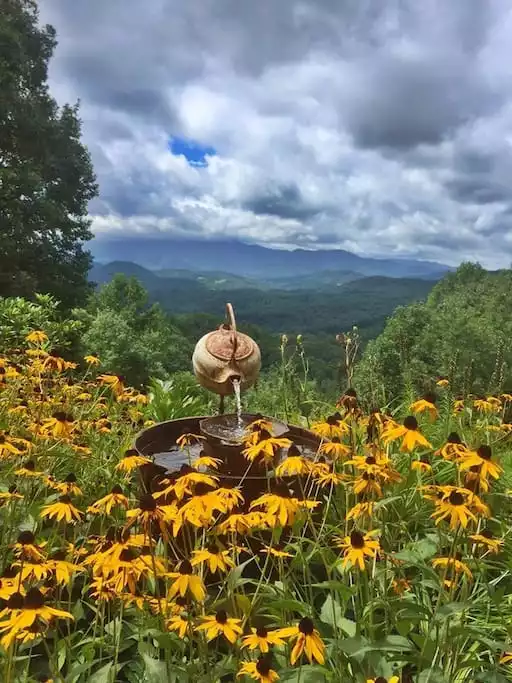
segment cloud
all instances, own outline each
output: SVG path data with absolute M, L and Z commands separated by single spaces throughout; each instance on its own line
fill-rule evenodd
M 383 4 L 367 0 L 305 0 L 242 2 L 235 0 L 202 0 L 198 2 L 118 0 L 40 0 L 42 20 L 55 25 L 59 42 L 50 72 L 51 89 L 60 102 L 81 100 L 84 137 L 91 151 L 102 194 L 90 207 L 97 239 L 120 233 L 232 237 L 284 247 L 345 248 L 360 254 L 428 258 L 454 264 L 465 258 L 478 259 L 490 267 L 510 264 L 512 257 L 512 81 L 508 57 L 512 31 L 512 9 L 506 0 L 391 0 Z

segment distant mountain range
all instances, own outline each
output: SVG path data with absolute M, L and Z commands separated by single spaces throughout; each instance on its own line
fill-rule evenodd
M 173 273 L 180 271 L 209 273 L 209 277 L 216 273 L 226 274 L 263 281 L 282 280 L 283 288 L 289 288 L 285 284 L 288 279 L 303 276 L 315 275 L 314 281 L 319 273 L 330 273 L 327 277 L 330 285 L 338 277 L 341 283 L 362 277 L 379 276 L 436 280 L 452 269 L 448 266 L 434 262 L 405 259 L 378 259 L 361 257 L 343 250 L 322 250 L 312 251 L 301 249 L 288 251 L 247 244 L 236 240 L 214 241 L 125 238 L 117 240 L 94 240 L 91 244 L 91 250 L 96 262 L 105 264 L 113 261 L 130 262 L 154 271 L 163 270 Z

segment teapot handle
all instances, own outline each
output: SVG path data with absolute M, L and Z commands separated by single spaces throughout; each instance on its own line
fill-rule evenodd
M 232 359 L 235 358 L 237 347 L 238 340 L 237 339 L 237 332 L 235 316 L 233 307 L 231 303 L 227 303 L 226 306 L 227 315 L 232 333 L 231 337 L 231 341 L 233 349 Z

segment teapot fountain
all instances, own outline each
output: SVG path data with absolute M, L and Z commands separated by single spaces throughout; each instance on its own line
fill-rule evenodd
M 212 456 L 222 463 L 211 473 L 220 478 L 220 485 L 239 487 L 247 504 L 266 491 L 275 475 L 259 462 L 248 463 L 242 452 L 244 448 L 243 438 L 249 425 L 264 416 L 242 412 L 239 403 L 238 414 L 224 414 L 224 398 L 245 389 L 255 385 L 261 366 L 261 355 L 258 345 L 247 335 L 237 331 L 235 317 L 232 305 L 226 304 L 228 322 L 217 329 L 205 335 L 197 342 L 192 359 L 193 370 L 200 384 L 207 389 L 219 395 L 221 399 L 219 415 L 190 417 L 167 421 L 147 428 L 136 437 L 135 448 L 140 454 L 151 459 L 152 463 L 141 468 L 142 484 L 146 492 L 158 490 L 162 478 L 176 476 L 190 466 L 190 462 L 201 455 Z M 310 431 L 297 426 L 289 425 L 277 419 L 264 417 L 271 425 L 272 436 L 287 438 L 305 457 L 314 458 L 321 440 Z M 192 434 L 201 436 L 195 443 L 186 449 L 181 449 L 177 443 L 179 437 L 185 434 Z M 275 464 L 286 457 L 288 448 L 281 448 L 276 455 Z M 289 485 L 298 484 L 297 478 L 287 478 Z

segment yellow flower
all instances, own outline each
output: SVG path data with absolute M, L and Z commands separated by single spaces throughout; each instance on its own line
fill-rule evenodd
M 275 472 L 278 477 L 301 475 L 306 475 L 311 473 L 312 463 L 301 455 L 293 456 L 288 455 L 276 468 Z
M 348 455 L 351 451 L 350 447 L 344 444 L 335 436 L 332 440 L 323 442 L 319 449 L 319 453 L 320 453 L 329 457 L 333 460 L 339 459 Z
M 258 649 L 263 653 L 269 652 L 269 646 L 275 645 L 279 646 L 284 645 L 285 641 L 279 633 L 279 631 L 268 631 L 265 627 L 261 626 L 257 628 L 251 628 L 251 635 L 244 636 L 242 640 L 242 647 L 246 647 L 252 650 Z
M 229 551 L 220 549 L 214 542 L 203 549 L 193 551 L 191 563 L 194 566 L 206 563 L 211 573 L 222 572 L 227 572 L 230 568 L 234 567 L 234 563 L 229 554 Z
M 12 595 L 9 601 L 11 605 L 17 604 L 17 607 L 11 608 L 8 620 L 0 623 L 0 632 L 5 634 L 3 642 L 5 646 L 7 640 L 9 645 L 20 631 L 29 629 L 36 622 L 43 621 L 46 625 L 56 618 L 73 620 L 73 616 L 68 612 L 45 605 L 44 596 L 37 588 L 31 588 L 24 598 L 20 593 Z M 18 596 L 16 600 L 13 599 Z
M 468 470 L 472 467 L 479 466 L 480 478 L 486 480 L 490 477 L 498 479 L 503 470 L 500 466 L 491 460 L 492 456 L 492 452 L 490 446 L 483 444 L 475 451 L 469 451 L 461 457 L 461 459 L 458 464 L 460 471 Z
M 474 543 L 485 547 L 488 552 L 495 553 L 499 552 L 503 544 L 503 539 L 494 538 L 492 532 L 488 529 L 483 529 L 481 532 L 470 536 L 469 537 Z
M 374 510 L 374 502 L 360 502 L 355 505 L 347 512 L 346 516 L 346 520 L 356 520 L 363 517 L 372 518 Z
M 350 433 L 350 426 L 344 421 L 339 413 L 335 413 L 322 422 L 316 422 L 311 425 L 311 430 L 316 434 L 322 438 L 332 440 L 336 438 L 341 439 L 346 434 Z
M 205 441 L 205 437 L 201 435 L 197 435 L 192 433 L 185 433 L 176 439 L 176 444 L 182 449 L 201 443 L 201 441 Z
M 468 451 L 467 447 L 463 443 L 459 435 L 455 432 L 451 432 L 448 437 L 446 444 L 436 451 L 435 452 L 436 455 L 440 455 L 446 460 L 451 461 L 465 455 Z
M 51 519 L 55 519 L 58 522 L 65 520 L 68 523 L 75 523 L 76 521 L 80 521 L 82 514 L 72 503 L 69 495 L 62 495 L 58 501 L 43 507 L 40 514 L 41 518 L 47 517 Z
M 53 436 L 55 438 L 69 438 L 74 428 L 74 420 L 72 416 L 62 411 L 58 411 L 53 414 L 53 416 L 44 420 L 41 427 L 42 434 Z
M 449 386 L 449 380 L 446 378 L 441 378 L 437 380 L 436 385 L 439 387 L 445 388 L 445 387 Z
M 192 467 L 197 470 L 204 468 L 214 469 L 218 469 L 219 465 L 222 464 L 222 460 L 208 456 L 200 456 L 194 460 L 191 464 Z
M 465 529 L 470 521 L 477 521 L 477 517 L 471 508 L 474 508 L 482 514 L 486 514 L 487 509 L 473 493 L 466 489 L 454 487 L 445 487 L 446 494 L 439 499 L 435 501 L 436 510 L 431 516 L 438 525 L 442 520 L 450 518 L 450 528 L 455 529 L 460 525 Z
M 153 462 L 150 459 L 140 455 L 135 449 L 129 449 L 125 452 L 124 456 L 116 466 L 115 469 L 122 472 L 129 473 L 135 469 L 147 464 L 151 464 Z
M 20 533 L 18 536 L 16 544 L 14 544 L 13 549 L 15 555 L 25 561 L 31 561 L 38 562 L 44 559 L 46 556 L 42 549 L 47 543 L 36 544 L 36 540 L 34 535 L 31 531 L 27 530 Z
M 446 571 L 452 571 L 456 574 L 462 574 L 466 575 L 468 579 L 472 579 L 472 574 L 468 566 L 460 559 L 460 555 L 458 553 L 456 557 L 445 557 L 437 558 L 432 561 L 432 565 L 435 569 L 440 568 Z
M 166 620 L 166 627 L 168 631 L 177 631 L 179 638 L 183 640 L 187 634 L 190 628 L 190 622 L 182 616 L 178 615 L 170 618 Z
M 84 359 L 87 364 L 91 366 L 99 366 L 101 362 L 99 358 L 97 356 L 93 355 L 88 355 L 84 356 Z
M 372 559 L 376 557 L 377 553 L 380 549 L 380 543 L 372 538 L 377 532 L 376 530 L 370 531 L 364 534 L 357 530 L 353 530 L 350 535 L 338 540 L 337 544 L 344 552 L 343 569 L 348 565 L 353 566 L 358 566 L 361 571 L 365 571 L 365 558 Z
M 187 559 L 181 562 L 178 572 L 171 572 L 166 575 L 175 580 L 169 589 L 168 598 L 172 600 L 177 594 L 184 598 L 189 592 L 197 602 L 203 601 L 206 596 L 206 592 L 201 577 L 193 575 L 193 569 L 192 564 Z
M 242 452 L 249 462 L 253 462 L 259 459 L 272 463 L 277 453 L 281 449 L 288 449 L 292 443 L 289 439 L 285 438 L 272 437 L 270 434 L 256 443 L 247 447 Z M 261 432 L 262 435 L 267 433 Z
M 381 676 L 380 677 L 369 679 L 367 679 L 367 683 L 400 683 L 400 677 L 398 676 L 393 676 L 388 679 L 385 678 Z
M 422 472 L 432 472 L 432 467 L 429 461 L 425 456 L 420 459 L 414 460 L 411 465 L 411 469 L 416 470 Z
M 265 656 L 260 656 L 256 662 L 244 662 L 236 676 L 238 677 L 243 675 L 248 676 L 254 680 L 259 681 L 259 683 L 273 683 L 279 679 L 279 676 L 276 671 L 272 669 L 269 658 Z
M 403 424 L 385 431 L 383 433 L 383 440 L 387 443 L 402 438 L 401 451 L 412 451 L 417 446 L 422 446 L 426 448 L 432 448 L 431 444 L 428 441 L 418 430 L 418 424 L 416 418 L 410 415 L 404 419 Z
M 98 381 L 103 384 L 110 387 L 113 393 L 116 397 L 120 397 L 123 393 L 125 388 L 124 385 L 124 377 L 116 375 L 107 374 L 103 374 L 98 376 Z
M 435 404 L 435 396 L 432 394 L 427 394 L 421 399 L 416 401 L 410 405 L 410 411 L 413 413 L 428 413 L 431 420 L 435 420 L 438 416 L 438 412 L 437 408 Z
M 300 620 L 297 626 L 280 629 L 277 632 L 281 638 L 292 638 L 296 641 L 291 653 L 290 661 L 293 666 L 298 660 L 303 653 L 304 653 L 311 664 L 315 661 L 320 664 L 324 664 L 325 658 L 325 646 L 320 636 L 319 632 L 315 629 L 313 621 L 309 617 L 305 617 Z
M 42 344 L 47 341 L 48 341 L 48 337 L 45 332 L 40 330 L 36 330 L 29 333 L 25 338 L 29 343 L 38 344 Z
M 87 512 L 95 514 L 103 512 L 107 514 L 110 514 L 114 506 L 120 506 L 127 509 L 129 504 L 128 499 L 123 493 L 122 489 L 119 485 L 115 485 L 112 489 L 111 493 L 103 497 L 87 508 Z
M 253 501 L 250 505 L 251 510 L 258 507 L 264 508 L 267 516 L 267 521 L 270 526 L 284 526 L 293 524 L 301 508 L 312 509 L 320 504 L 318 501 L 300 500 L 291 496 L 286 486 L 276 486 L 276 493 L 272 493 L 264 494 Z
M 220 610 L 214 615 L 203 617 L 203 623 L 195 627 L 195 631 L 205 631 L 207 641 L 211 641 L 216 637 L 221 635 L 225 637 L 231 644 L 235 643 L 239 635 L 243 633 L 242 627 L 240 626 L 241 620 L 236 618 L 229 618 L 225 610 Z

